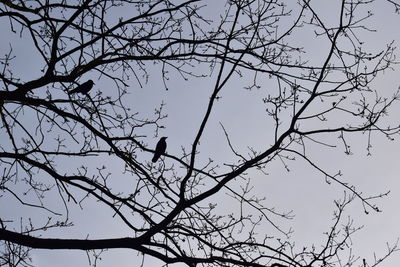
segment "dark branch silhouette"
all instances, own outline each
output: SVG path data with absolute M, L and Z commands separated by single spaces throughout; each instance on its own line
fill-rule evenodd
M 398 249 L 396 244 L 389 246 L 387 253 L 369 262 L 353 254 L 351 236 L 360 229 L 342 214 L 350 203 L 358 200 L 365 212 L 379 211 L 376 199 L 386 196 L 387 192 L 370 195 L 345 179 L 342 171 L 331 172 L 318 165 L 320 153 L 311 153 L 320 147 L 351 154 L 350 136 L 366 136 L 366 151 L 370 152 L 374 136 L 379 134 L 391 140 L 400 133 L 400 126 L 390 120 L 393 105 L 400 101 L 400 94 L 395 85 L 392 95 L 375 90 L 376 81 L 389 71 L 396 62 L 394 43 L 380 44 L 380 50 L 367 51 L 362 33 L 377 34 L 366 26 L 375 23 L 372 12 L 368 12 L 374 1 L 353 0 L 327 1 L 333 7 L 328 20 L 313 1 L 194 0 L 174 1 L 122 0 L 72 1 L 0 1 L 0 24 L 2 35 L 10 44 L 0 54 L 0 224 L 0 266 L 31 266 L 31 249 L 69 249 L 89 251 L 129 248 L 134 258 L 139 252 L 146 257 L 154 257 L 166 264 L 181 263 L 191 266 L 293 267 L 312 266 L 375 266 Z M 274 159 L 282 163 L 282 171 L 288 170 L 293 159 L 319 174 L 321 179 L 346 192 L 335 203 L 332 224 L 325 233 L 323 242 L 306 247 L 292 240 L 291 230 L 284 227 L 293 216 L 292 212 L 281 211 L 267 192 L 255 193 L 254 181 L 265 178 Z M 179 112 L 188 112 L 187 121 L 179 121 L 179 136 L 184 136 L 180 148 L 168 152 L 168 161 L 154 165 L 166 151 L 166 137 L 161 138 L 154 149 L 147 145 L 152 136 L 157 136 L 176 119 L 165 111 L 175 104 L 197 103 Z M 88 231 L 73 239 L 64 229 L 85 229 L 84 220 L 69 209 L 99 209 L 104 215 L 104 221 L 96 222 L 96 228 L 129 229 L 126 236 L 115 235 L 98 238 Z M 96 77 L 96 84 L 112 84 L 114 90 L 94 91 L 83 100 L 64 94 L 81 77 Z M 14 69 L 14 61 L 29 53 L 32 66 L 43 66 L 35 72 Z M 89 79 L 67 93 L 87 95 L 95 84 Z M 180 88 L 190 89 L 200 83 L 203 90 L 195 99 Z M 218 104 L 227 105 L 224 96 L 236 102 L 227 113 L 218 112 Z M 250 146 L 251 135 L 261 131 L 265 137 Z M 134 88 L 158 85 L 158 79 L 164 88 L 138 91 Z M 263 108 L 255 113 L 248 112 L 248 106 L 258 104 Z M 246 123 L 230 114 L 232 110 L 243 113 Z M 389 9 L 400 7 L 392 0 L 380 2 L 382 8 L 387 1 Z M 238 93 L 242 87 L 248 90 L 249 102 Z M 231 124 L 241 131 L 233 138 L 229 129 Z M 299 35 L 313 38 L 312 42 L 305 42 Z M 221 151 L 209 145 L 216 142 Z M 6 213 L 11 208 L 22 212 Z M 222 129 L 213 126 L 219 121 Z M 320 53 L 315 57 L 315 45 Z M 251 121 L 253 126 L 245 127 Z

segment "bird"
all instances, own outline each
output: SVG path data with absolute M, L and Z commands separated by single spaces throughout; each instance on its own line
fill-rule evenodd
M 92 88 L 94 84 L 93 80 L 89 80 L 84 83 L 79 85 L 74 89 L 67 93 L 70 94 L 79 93 L 83 94 L 87 94 Z
M 153 158 L 152 157 L 152 162 L 155 163 L 160 157 L 162 155 L 165 153 L 167 145 L 166 142 L 167 137 L 161 137 L 156 146 Z

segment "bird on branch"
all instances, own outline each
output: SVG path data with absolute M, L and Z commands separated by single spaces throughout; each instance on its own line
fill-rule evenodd
M 154 154 L 152 161 L 153 162 L 155 163 L 160 157 L 162 155 L 165 153 L 167 145 L 166 142 L 167 137 L 161 137 L 156 146 Z
M 94 84 L 93 80 L 89 80 L 84 83 L 79 85 L 74 89 L 67 93 L 69 94 L 73 94 L 77 93 L 86 94 L 91 90 Z

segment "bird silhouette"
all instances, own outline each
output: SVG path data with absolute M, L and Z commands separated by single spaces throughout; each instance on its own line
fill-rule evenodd
M 84 83 L 79 85 L 74 89 L 67 93 L 69 94 L 73 94 L 77 93 L 86 94 L 91 90 L 94 84 L 93 80 L 89 80 Z
M 167 145 L 166 142 L 167 137 L 161 137 L 156 146 L 154 154 L 152 161 L 153 162 L 155 163 L 160 157 L 162 155 L 165 153 Z

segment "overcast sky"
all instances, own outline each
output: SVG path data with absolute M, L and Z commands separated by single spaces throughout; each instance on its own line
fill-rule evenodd
M 308 151 L 310 157 L 330 172 L 341 170 L 344 174 L 342 178 L 367 195 L 392 191 L 387 197 L 376 201 L 382 212 L 365 214 L 362 204 L 357 198 L 345 212 L 354 219 L 355 225 L 364 225 L 363 229 L 352 237 L 355 254 L 372 262 L 374 251 L 379 256 L 386 252 L 386 242 L 394 243 L 400 235 L 400 214 L 398 204 L 400 200 L 400 184 L 398 167 L 400 162 L 400 138 L 394 141 L 389 141 L 382 136 L 374 135 L 372 143 L 372 155 L 367 155 L 367 136 L 360 134 L 348 137 L 354 155 L 346 155 L 343 148 L 338 146 L 334 149 L 310 145 Z M 278 161 L 273 161 L 268 169 L 268 175 L 254 174 L 252 181 L 257 195 L 266 197 L 271 206 L 283 211 L 293 211 L 295 218 L 289 221 L 278 221 L 286 229 L 293 228 L 293 239 L 299 247 L 323 243 L 323 232 L 328 231 L 332 221 L 334 207 L 333 200 L 343 197 L 345 188 L 336 183 L 327 184 L 325 178 L 302 160 L 289 163 L 289 171 Z M 154 69 L 150 81 L 141 87 L 133 81 L 130 85 L 130 100 L 133 109 L 150 115 L 161 102 L 166 103 L 165 111 L 168 115 L 163 124 L 165 127 L 159 136 L 168 136 L 168 154 L 179 154 L 182 146 L 190 147 L 206 107 L 213 84 L 213 76 L 205 79 L 190 79 L 186 82 L 178 77 L 172 78 L 166 91 L 160 79 L 160 74 Z M 242 88 L 249 81 L 245 78 L 232 80 L 222 92 L 203 137 L 199 148 L 204 158 L 234 158 L 228 148 L 220 124 L 224 125 L 236 147 L 245 152 L 248 146 L 256 147 L 272 137 L 271 126 L 265 118 L 265 107 L 262 101 L 267 88 L 249 91 Z M 103 206 L 89 201 L 82 209 L 71 209 L 71 218 L 77 217 L 76 227 L 65 230 L 64 238 L 84 238 L 88 232 L 90 237 L 107 238 L 129 236 L 129 231 L 120 221 L 110 218 L 111 212 L 105 211 Z M 390 5 L 380 3 L 373 7 L 374 16 L 369 26 L 376 28 L 376 32 L 365 33 L 365 46 L 376 52 L 381 50 L 393 39 L 398 45 L 400 36 L 397 27 L 400 17 L 394 13 Z M 26 81 L 38 74 L 39 65 L 24 42 L 18 41 L 18 36 L 10 34 L 7 21 L 3 18 L 0 22 L 0 54 L 4 55 L 11 45 L 17 56 L 13 68 Z M 87 258 L 85 252 L 33 250 L 32 253 L 34 265 L 40 267 L 86 266 Z M 119 249 L 106 252 L 97 266 L 137 266 L 142 258 L 133 250 Z M 303 45 L 308 53 L 303 55 L 304 59 L 321 63 L 326 55 L 326 50 L 308 35 L 296 36 L 296 42 Z M 400 85 L 399 69 L 385 72 L 383 76 L 376 80 L 374 89 L 391 95 Z M 9 205 L 11 200 L 5 197 L 0 199 L 3 215 L 17 218 L 20 213 L 34 217 L 42 215 L 17 205 Z M 337 15 L 337 1 L 327 0 L 318 1 L 313 6 L 323 13 L 322 17 L 332 21 Z M 400 253 L 396 253 L 380 266 L 389 267 L 400 262 Z M 390 119 L 400 124 L 400 106 L 392 107 Z M 158 139 L 148 132 L 142 140 L 154 147 Z M 112 84 L 96 80 L 95 90 L 104 90 L 111 88 Z M 218 9 L 208 1 L 204 10 L 205 14 L 217 14 Z M 226 197 L 222 195 L 217 200 L 222 207 L 230 207 Z M 160 262 L 146 256 L 146 266 L 158 266 Z M 49 237 L 58 237 L 56 231 L 49 231 L 45 234 Z M 327 141 L 337 143 L 337 135 L 332 135 Z M 116 162 L 111 164 L 115 171 L 123 166 Z M 143 155 L 144 160 L 150 160 L 152 155 L 148 153 Z M 88 75 L 82 81 L 90 78 L 97 79 Z M 67 163 L 65 167 L 73 166 L 73 163 Z M 126 184 L 119 185 L 123 188 Z

